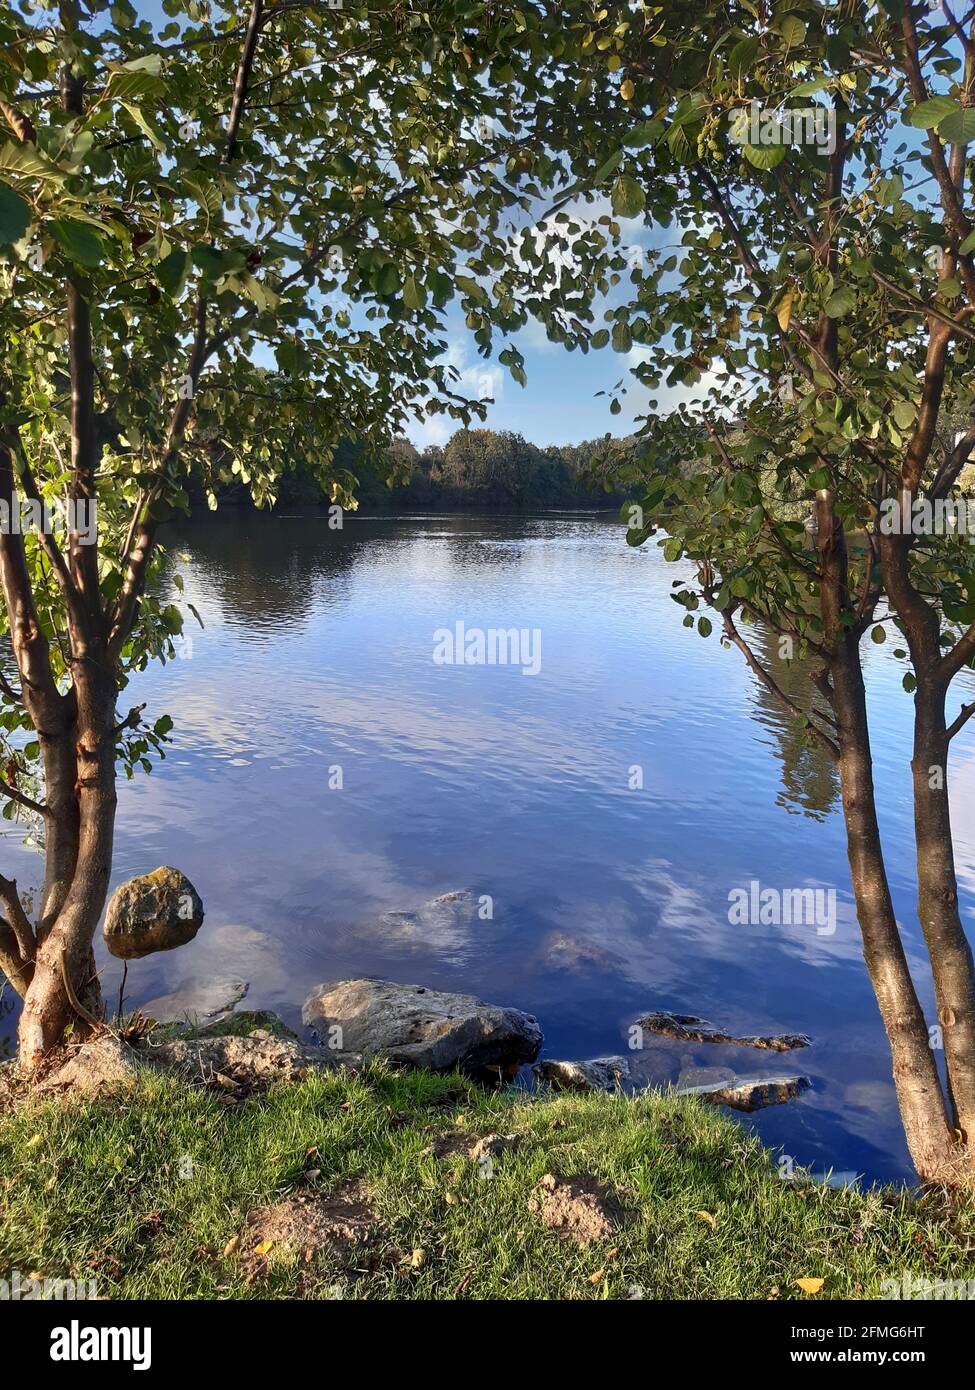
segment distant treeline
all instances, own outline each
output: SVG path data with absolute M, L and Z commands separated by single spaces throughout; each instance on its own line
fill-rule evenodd
M 537 447 L 515 432 L 477 429 L 457 431 L 444 446 L 429 446 L 420 452 L 404 438 L 392 442 L 389 460 L 400 484 L 388 486 L 381 466 L 369 466 L 352 442 L 340 445 L 334 466 L 351 471 L 360 480 L 356 491 L 362 511 L 391 511 L 477 509 L 513 510 L 617 508 L 627 499 L 623 491 L 604 489 L 601 480 L 616 461 L 631 454 L 633 438 L 603 438 L 569 446 Z M 277 509 L 324 505 L 320 489 L 311 474 L 287 470 L 279 484 Z M 223 494 L 226 501 L 238 500 L 234 488 Z

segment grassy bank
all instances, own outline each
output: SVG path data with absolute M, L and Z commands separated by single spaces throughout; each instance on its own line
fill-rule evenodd
M 377 1065 L 361 1077 L 332 1072 L 243 1101 L 163 1075 L 144 1076 L 131 1096 L 98 1102 L 31 1102 L 0 1116 L 0 1272 L 97 1279 L 102 1296 L 137 1298 L 353 1297 L 378 1299 L 527 1298 L 692 1298 L 807 1298 L 797 1279 L 824 1279 L 819 1297 L 877 1298 L 883 1280 L 910 1270 L 921 1278 L 975 1278 L 975 1257 L 964 1253 L 972 1214 L 947 1215 L 934 1197 L 916 1203 L 903 1193 L 837 1191 L 804 1180 L 780 1181 L 771 1155 L 713 1108 L 656 1095 L 634 1100 L 605 1095 L 530 1099 L 485 1093 L 460 1079 L 398 1074 Z M 330 1248 L 319 1257 L 264 1240 L 247 1219 L 252 1210 L 300 1195 L 302 1212 L 345 1184 L 365 1202 L 372 1223 L 365 1244 Z M 619 1202 L 620 1224 L 611 1236 L 581 1245 L 545 1225 L 533 1205 L 542 1177 L 589 1177 Z M 491 1133 L 522 1135 L 518 1148 L 495 1159 L 490 1176 L 466 1151 L 475 1138 Z

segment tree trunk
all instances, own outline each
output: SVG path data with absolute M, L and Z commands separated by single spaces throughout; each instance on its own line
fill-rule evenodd
M 866 696 L 857 634 L 844 619 L 849 613 L 846 545 L 842 527 L 833 514 L 830 494 L 820 492 L 817 503 L 818 537 L 822 577 L 821 606 L 825 636 L 833 651 L 830 666 L 832 703 L 836 718 L 840 780 L 852 883 L 867 967 L 891 1050 L 893 1079 L 910 1154 L 921 1180 L 938 1182 L 954 1180 L 960 1154 L 952 1135 L 934 1053 L 930 1046 L 927 1025 L 908 966 L 892 902 L 877 818 Z
M 891 1050 L 893 1078 L 911 1158 L 922 1180 L 943 1181 L 957 1156 L 927 1026 L 909 970 L 891 898 L 877 819 L 864 686 L 858 653 L 845 652 L 834 664 L 834 687 L 840 749 L 839 770 L 852 882 L 866 963 Z
M 944 692 L 921 687 L 917 690 L 913 771 L 918 880 L 918 912 L 932 964 L 939 1023 L 941 1027 L 955 1123 L 968 1144 L 975 1140 L 975 969 L 971 949 L 960 916 L 952 839 L 947 774 L 948 750 Z
M 917 680 L 912 764 L 918 885 L 918 912 L 931 965 L 955 1123 L 966 1145 L 975 1140 L 975 964 L 959 911 L 956 870 L 954 862 L 948 786 L 949 741 L 945 712 L 948 681 L 940 675 L 942 657 L 939 616 L 913 584 L 909 568 L 909 540 L 901 536 L 883 538 L 881 556 L 885 583 L 906 635 Z M 908 494 L 900 504 L 909 512 L 912 497 Z
M 105 902 L 111 871 L 116 803 L 115 776 L 115 683 L 98 664 L 92 662 L 76 677 L 77 713 L 72 732 L 75 771 L 71 804 L 63 806 L 64 822 L 53 825 L 46 848 L 45 898 L 32 979 L 27 989 L 19 1029 L 20 1061 L 22 1069 L 30 1071 L 62 1040 L 66 1026 L 73 1024 L 76 1032 L 86 1033 L 100 1008 L 100 992 L 95 972 L 92 943 Z M 69 879 L 65 873 L 72 834 L 76 844 L 76 855 Z

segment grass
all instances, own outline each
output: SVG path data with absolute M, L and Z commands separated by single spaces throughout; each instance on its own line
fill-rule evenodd
M 541 1097 L 483 1092 L 461 1078 L 399 1073 L 377 1064 L 360 1076 L 331 1071 L 238 1103 L 165 1074 L 145 1075 L 131 1096 L 96 1102 L 31 1100 L 0 1116 L 0 1277 L 11 1271 L 97 1281 L 107 1297 L 173 1299 L 335 1297 L 382 1299 L 755 1299 L 808 1297 L 793 1280 L 823 1278 L 820 1298 L 871 1298 L 905 1270 L 924 1278 L 975 1279 L 971 1210 L 950 1211 L 933 1196 L 915 1200 L 907 1192 L 834 1190 L 804 1178 L 782 1182 L 769 1152 L 714 1108 L 654 1093 L 635 1099 L 606 1095 Z M 379 1226 L 374 1260 L 318 1269 L 289 1258 L 248 1279 L 242 1249 L 225 1256 L 225 1248 L 252 1209 L 292 1193 L 326 1192 L 352 1177 L 368 1192 Z M 543 1226 L 529 1203 L 540 1178 L 547 1173 L 592 1176 L 614 1187 L 628 1216 L 612 1240 L 579 1247 Z M 497 1160 L 490 1180 L 465 1153 L 437 1159 L 426 1151 L 436 1136 L 454 1133 L 472 1139 L 491 1132 L 522 1134 L 521 1147 Z

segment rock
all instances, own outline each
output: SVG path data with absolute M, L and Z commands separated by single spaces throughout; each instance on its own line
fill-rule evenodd
M 77 1046 L 66 1049 L 63 1061 L 55 1059 L 51 1068 L 37 1084 L 35 1090 L 42 1093 L 55 1092 L 70 1092 L 86 1098 L 94 1098 L 130 1090 L 135 1086 L 142 1064 L 140 1054 L 114 1034 L 104 1031 Z
M 534 1060 L 544 1039 L 536 1019 L 518 1010 L 487 1004 L 471 995 L 444 992 L 372 978 L 362 978 L 318 985 L 308 996 L 303 1007 L 303 1021 L 327 1041 L 337 1043 L 339 1061 L 349 1049 L 367 1058 L 381 1056 L 401 1065 L 444 1072 L 457 1068 L 474 1077 L 489 1076 L 497 1081 L 500 1072 L 513 1075 L 520 1064 Z
M 620 968 L 623 958 L 590 941 L 562 932 L 550 932 L 541 944 L 541 958 L 548 969 L 574 972 L 609 971 Z
M 397 946 L 412 949 L 434 950 L 441 956 L 456 956 L 458 951 L 464 952 L 478 937 L 478 927 L 484 926 L 478 915 L 479 899 L 471 890 L 454 890 L 442 894 L 424 903 L 414 911 L 393 911 L 382 914 L 375 923 L 375 930 L 385 941 L 396 940 Z
M 249 1036 L 229 1035 L 190 1039 L 180 1038 L 146 1048 L 146 1056 L 156 1065 L 177 1068 L 208 1084 L 222 1085 L 227 1089 L 262 1089 L 275 1082 L 297 1082 L 311 1070 L 336 1066 L 335 1053 L 287 1038 L 274 1037 L 264 1029 Z
M 744 1079 L 736 1078 L 732 1084 L 718 1087 L 706 1086 L 685 1087 L 674 1092 L 680 1096 L 697 1096 L 709 1103 L 726 1105 L 737 1110 L 749 1112 L 789 1101 L 811 1086 L 811 1080 L 805 1076 L 787 1076 Z
M 182 1023 L 195 1027 L 216 1023 L 228 1017 L 235 1007 L 247 994 L 249 986 L 245 980 L 230 977 L 182 985 L 170 994 L 153 999 L 141 1006 L 141 1013 L 161 1024 Z
M 618 1200 L 591 1177 L 562 1179 L 547 1173 L 540 1181 L 530 1204 L 545 1225 L 559 1233 L 563 1238 L 572 1240 L 581 1245 L 612 1237 L 621 1223 L 622 1212 Z
M 812 1039 L 804 1034 L 757 1035 L 737 1036 L 718 1029 L 698 1017 L 678 1014 L 667 1011 L 658 1011 L 638 1019 L 638 1026 L 646 1031 L 676 1040 L 703 1043 L 727 1044 L 780 1052 L 810 1046 Z
M 118 888 L 109 902 L 103 932 L 107 947 L 112 954 L 123 959 L 137 959 L 158 951 L 174 949 L 193 939 L 202 925 L 204 914 L 202 901 L 190 882 L 178 869 L 161 867 L 151 873 L 132 879 Z
M 298 1041 L 298 1035 L 284 1023 L 278 1015 L 269 1010 L 239 1010 L 216 1019 L 211 1023 L 199 1030 L 196 1036 L 202 1038 L 233 1035 L 240 1036 L 287 1038 Z
M 621 1056 L 610 1056 L 581 1061 L 566 1061 L 544 1060 L 537 1064 L 534 1069 L 537 1075 L 555 1089 L 584 1091 L 613 1090 L 631 1074 L 628 1060 Z
M 714 1089 L 735 1085 L 738 1077 L 732 1068 L 719 1066 L 709 1067 L 700 1067 L 692 1064 L 683 1066 L 677 1078 L 676 1086 L 682 1089 L 701 1088 Z

